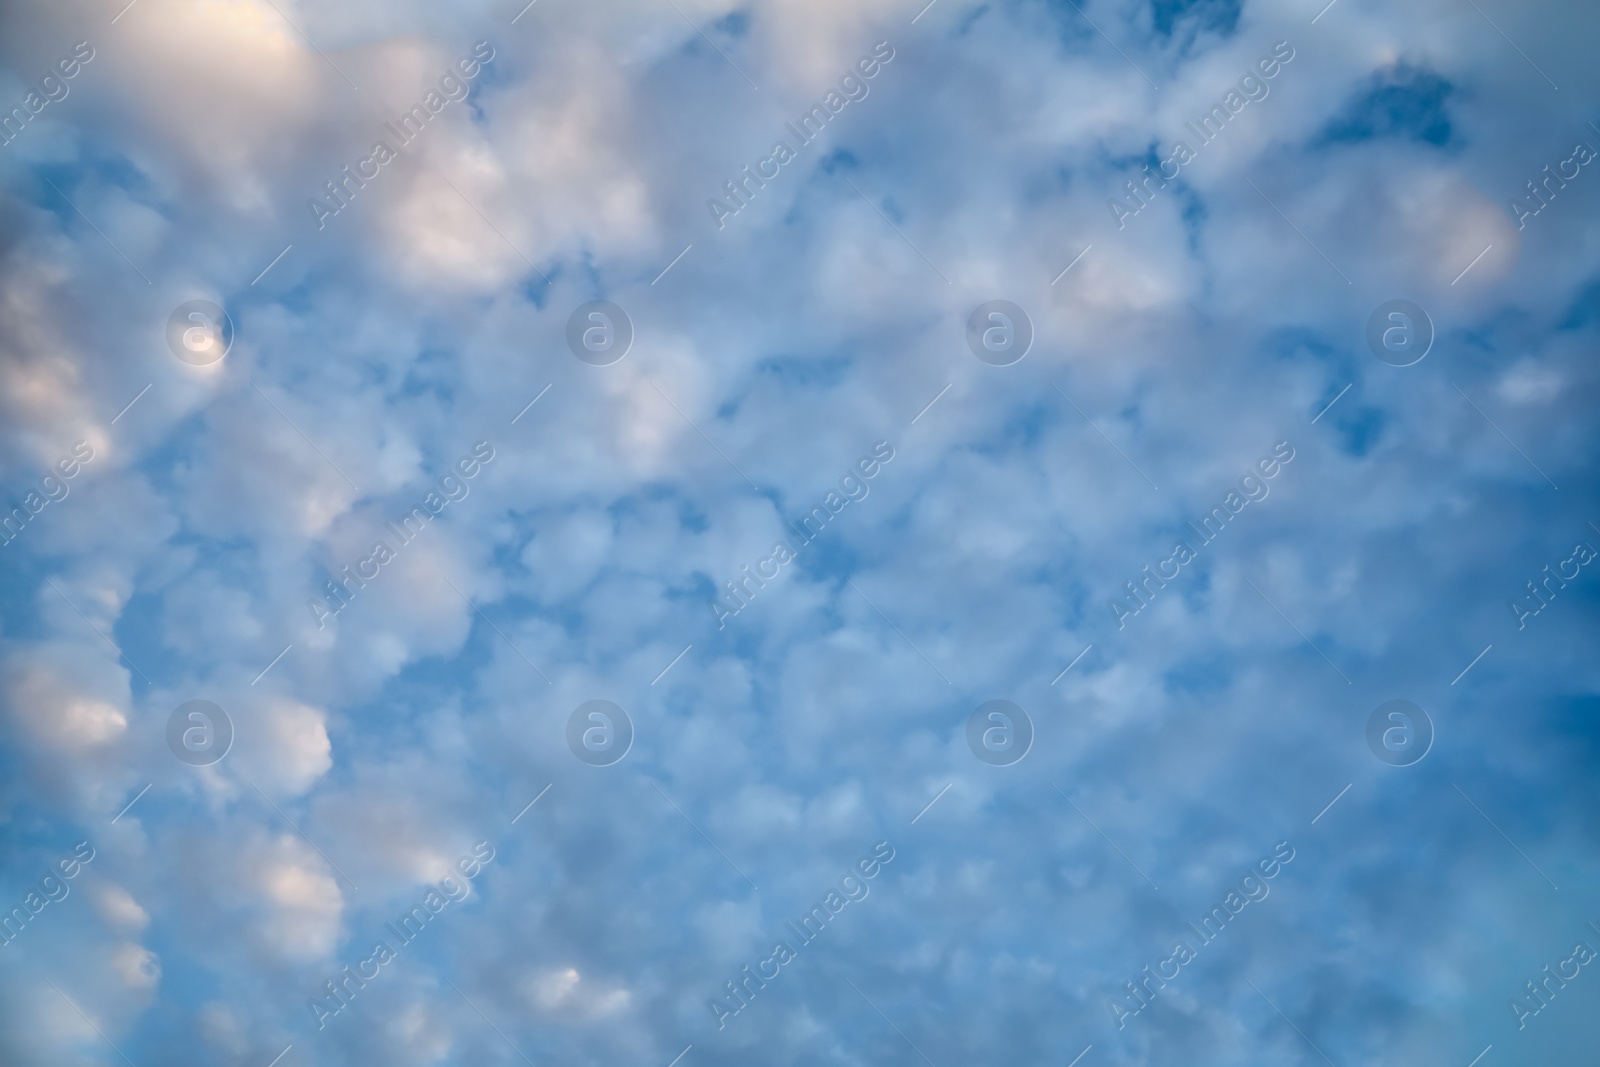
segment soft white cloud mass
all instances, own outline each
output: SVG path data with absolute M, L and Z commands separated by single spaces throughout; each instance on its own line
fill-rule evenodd
M 0 1063 L 19 1067 L 518 1064 L 1366 1064 L 1541 1067 L 1589 1057 L 1599 954 L 1600 506 L 1594 469 L 1600 332 L 1600 9 L 1569 2 L 1318 0 L 708 0 L 433 4 L 366 0 L 66 0 L 0 9 Z M 1032 333 L 1023 359 L 981 344 L 1019 331 Z M 1012 701 L 1031 723 L 977 716 L 989 700 Z M 1428 722 L 1373 715 L 1397 698 Z M 1027 318 L 976 316 L 992 300 Z

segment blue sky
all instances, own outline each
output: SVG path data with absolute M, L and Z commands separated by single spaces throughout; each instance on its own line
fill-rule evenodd
M 1594 1043 L 1600 891 L 1594 823 L 1600 679 L 1593 352 L 1600 337 L 1600 75 L 1590 55 L 1600 14 L 1572 3 L 1203 0 L 496 3 L 68 2 L 0 11 L 0 313 L 0 772 L 0 1061 L 22 1065 L 882 1064 L 1529 1066 L 1582 1060 Z M 995 699 L 1023 709 L 1033 738 L 1020 760 L 974 749 L 968 719 Z M 992 300 L 1019 307 L 1033 338 L 1020 361 L 971 348 Z M 1369 744 L 1369 720 L 1392 699 L 1421 708 L 1427 752 Z M 223 756 L 184 748 L 188 701 L 219 707 L 233 735 Z M 1369 344 L 1391 327 L 1432 340 L 1421 359 Z M 829 921 L 810 942 L 791 928 L 816 906 Z M 806 545 L 796 527 L 817 508 L 829 521 Z

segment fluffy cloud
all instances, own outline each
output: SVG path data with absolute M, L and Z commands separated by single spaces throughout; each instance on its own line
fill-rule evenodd
M 1228 2 L 805 4 L 428 5 L 141 1 L 120 13 L 80 2 L 0 14 L 0 108 L 24 103 L 54 59 L 86 38 L 96 55 L 0 152 L 0 503 L 30 516 L 1 549 L 0 697 L 8 900 L 30 917 L 0 952 L 0 1060 L 97 1063 L 112 1042 L 134 1062 L 268 1063 L 281 1052 L 329 1064 L 550 1060 L 729 1062 L 1053 1060 L 1242 1062 L 1303 1057 L 1464 1065 L 1480 1052 L 1554 1063 L 1584 1047 L 1576 983 L 1518 1029 L 1506 1001 L 1588 935 L 1579 901 L 1590 883 L 1595 623 L 1591 568 L 1538 585 L 1592 528 L 1598 182 L 1587 165 L 1520 226 L 1506 204 L 1587 139 L 1597 14 L 1575 9 Z M 1279 840 L 1299 851 L 1260 899 L 1120 1029 L 1109 1006 Z M 727 1023 L 706 1009 L 879 840 L 898 856 Z M 880 40 L 895 57 L 720 228 L 706 207 Z M 320 227 L 308 206 L 481 40 L 494 57 Z M 1280 40 L 1295 57 L 1165 186 L 1128 190 Z M 1176 578 L 1144 576 L 1279 441 L 1296 457 Z M 741 570 L 770 554 L 879 440 L 896 458 L 766 585 Z M 1366 717 L 1395 696 L 1422 704 L 1437 732 L 1424 762 L 1388 767 L 1367 749 Z M 222 705 L 236 729 L 232 752 L 207 768 L 174 760 L 164 733 L 173 708 L 194 698 Z M 235 327 L 227 358 L 202 369 L 166 350 L 167 316 L 192 298 L 223 304 Z M 1422 304 L 1435 332 L 1427 358 L 1400 369 L 1367 350 L 1367 316 L 1393 298 Z M 1026 359 L 996 368 L 967 350 L 968 315 L 997 297 L 1021 304 L 1035 331 Z M 626 359 L 596 368 L 567 351 L 568 316 L 595 298 L 623 305 L 635 330 Z M 635 731 L 626 759 L 597 768 L 569 750 L 568 716 L 595 697 L 623 705 Z M 966 720 L 995 697 L 1029 711 L 1034 748 L 1009 768 L 974 759 Z M 394 926 L 482 841 L 496 856 L 409 941 Z M 58 500 L 26 502 L 79 440 L 96 454 Z M 98 853 L 64 896 L 39 880 L 81 840 Z M 333 981 L 348 1003 L 324 1029 L 306 1005 Z M 380 939 L 396 952 L 373 977 L 359 967 Z M 457 467 L 479 441 L 495 453 L 473 476 Z M 432 513 L 420 535 L 394 531 L 416 505 Z M 1130 579 L 1147 605 L 1118 623 Z M 749 601 L 720 626 L 714 597 Z M 1507 600 L 1539 596 L 1522 629 Z

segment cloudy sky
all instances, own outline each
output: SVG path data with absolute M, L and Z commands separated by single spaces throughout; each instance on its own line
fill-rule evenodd
M 870 0 L 500 0 L 440 5 L 408 0 L 66 0 L 0 9 L 0 1062 L 23 1067 L 612 1064 L 1537 1066 L 1592 1057 L 1599 992 L 1600 508 L 1595 470 L 1600 326 L 1600 9 L 1560 0 Z

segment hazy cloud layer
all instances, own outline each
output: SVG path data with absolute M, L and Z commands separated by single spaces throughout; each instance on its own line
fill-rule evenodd
M 1540 1065 L 1585 1059 L 1600 982 L 1576 945 L 1600 952 L 1596 793 L 1600 510 L 1593 468 L 1600 312 L 1599 11 L 1570 3 L 1208 0 L 498 3 L 66 2 L 0 10 L 0 724 L 0 1061 L 25 1065 L 674 1063 L 1325 1064 Z M 1032 725 L 1024 759 L 984 748 L 980 704 L 1010 700 Z M 1025 357 L 983 349 L 983 331 L 1022 325 L 973 313 L 994 300 L 1020 307 L 1032 340 Z M 1387 700 L 1413 701 L 1432 725 L 1424 759 L 1385 732 Z

